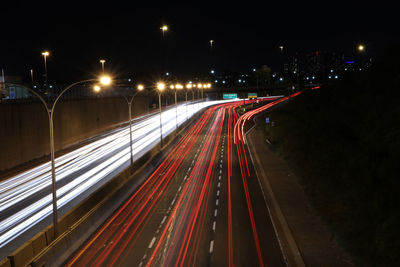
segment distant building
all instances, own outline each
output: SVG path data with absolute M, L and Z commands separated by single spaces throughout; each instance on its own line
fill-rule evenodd
M 27 89 L 22 86 L 21 86 L 17 84 L 21 84 L 22 80 L 23 79 L 19 76 L 0 76 L 0 84 L 1 82 L 0 89 L 1 92 L 0 97 L 2 99 L 18 99 L 29 98 L 29 93 Z

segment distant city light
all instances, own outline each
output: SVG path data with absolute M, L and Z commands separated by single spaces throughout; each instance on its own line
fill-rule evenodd
M 226 82 L 227 81 L 223 80 L 222 83 L 225 84 Z
M 330 72 L 333 73 L 333 69 L 331 69 Z
M 238 82 L 241 83 L 242 81 L 243 80 L 239 79 Z
M 212 75 L 213 74 L 216 72 L 213 70 L 210 71 Z
M 257 71 L 255 70 L 257 69 L 253 68 L 253 72 Z
M 52 88 L 54 86 L 50 85 L 49 84 L 49 88 Z
M 283 81 L 283 78 L 281 77 L 278 79 L 281 81 Z
M 344 63 L 349 64 L 353 64 L 355 62 L 353 61 L 347 61 Z
M 361 44 L 357 46 L 359 47 L 357 49 L 360 51 L 364 51 L 365 50 L 365 46 Z
M 215 80 L 215 83 L 218 83 L 218 80 Z
M 338 79 L 338 77 L 339 76 L 335 75 L 335 79 Z
M 169 72 L 166 72 L 166 76 L 169 76 Z
M 331 79 L 331 76 L 328 76 L 329 79 Z
M 312 76 L 312 79 L 315 79 L 315 76 Z

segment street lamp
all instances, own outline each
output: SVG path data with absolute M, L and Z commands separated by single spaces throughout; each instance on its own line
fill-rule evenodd
M 210 41 L 210 49 L 214 48 L 213 47 L 214 40 L 210 40 L 209 43 Z
M 159 100 L 159 105 L 160 121 L 160 148 L 161 150 L 163 145 L 162 142 L 162 120 L 161 113 L 162 115 L 161 100 L 161 96 L 162 92 L 165 88 L 165 84 L 162 82 L 158 82 L 157 85 Z
M 141 91 L 143 91 L 144 87 L 143 85 L 139 84 L 137 87 L 137 91 L 132 95 L 130 99 L 124 95 L 124 99 L 125 99 L 128 105 L 129 122 L 129 126 L 130 132 L 129 130 L 130 136 L 130 162 L 131 172 L 132 174 L 133 168 L 133 151 L 132 144 L 133 146 L 132 139 L 132 105 L 134 97 Z
M 165 32 L 168 31 L 168 26 L 167 25 L 162 25 L 164 26 L 160 27 L 161 31 L 162 29 L 163 39 L 165 39 Z
M 50 148 L 51 163 L 52 185 L 53 210 L 53 217 L 54 237 L 56 238 L 58 235 L 58 214 L 57 207 L 56 182 L 55 163 L 55 159 L 54 136 L 54 113 L 55 107 L 58 101 L 63 94 L 71 88 L 79 84 L 91 82 L 96 81 L 100 82 L 100 84 L 104 85 L 108 85 L 111 83 L 111 78 L 102 76 L 98 79 L 90 79 L 77 82 L 70 85 L 65 88 L 57 97 L 54 102 L 50 105 L 44 100 L 45 99 L 32 89 L 28 87 L 21 85 L 17 86 L 23 87 L 38 98 L 44 106 L 46 110 L 48 116 L 49 122 Z M 108 81 L 107 84 L 104 83 L 104 81 Z M 98 86 L 98 90 L 101 88 L 97 85 Z
M 47 80 L 48 82 L 47 73 L 47 57 L 51 54 L 47 51 L 45 51 L 40 54 L 42 54 L 44 58 L 45 74 L 45 86 L 47 90 Z
M 200 98 L 200 91 L 202 91 L 203 86 L 204 85 L 200 83 L 197 85 L 198 91 L 197 90 L 198 94 L 198 101 L 201 99 Z M 198 107 L 199 106 L 199 102 L 198 103 Z
M 363 44 L 359 44 L 357 48 L 359 50 L 357 51 L 363 52 L 365 50 L 365 46 Z
M 188 118 L 188 109 L 187 111 L 188 102 L 187 93 L 189 89 L 192 89 L 192 84 L 190 83 L 189 82 L 186 86 L 185 94 L 186 110 L 187 120 Z
M 101 62 L 102 68 L 102 72 L 104 75 L 104 63 L 107 61 L 103 59 L 99 60 L 100 64 Z
M 177 90 L 179 90 L 183 88 L 184 87 L 180 84 L 176 84 L 175 86 L 172 85 L 173 88 L 171 89 L 175 88 L 174 95 L 175 95 L 175 99 L 176 115 L 176 129 L 178 129 L 178 112 L 177 97 Z
M 34 80 L 33 73 L 33 69 L 28 70 L 30 71 L 31 82 L 31 86 L 33 89 L 34 85 Z

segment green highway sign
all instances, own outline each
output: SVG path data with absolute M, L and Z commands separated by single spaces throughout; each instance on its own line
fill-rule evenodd
M 223 95 L 223 99 L 234 99 L 238 98 L 237 93 L 224 93 Z
M 257 93 L 248 93 L 248 98 L 257 98 L 257 96 L 258 98 Z

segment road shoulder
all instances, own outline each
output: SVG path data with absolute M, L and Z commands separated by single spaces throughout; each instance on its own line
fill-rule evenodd
M 253 127 L 248 133 L 246 138 L 251 156 L 264 196 L 267 205 L 284 255 L 289 266 L 353 266 L 343 251 L 331 237 L 320 218 L 315 214 L 308 204 L 308 200 L 303 190 L 294 175 L 289 168 L 286 163 L 271 151 L 265 143 L 263 133 L 261 127 Z

